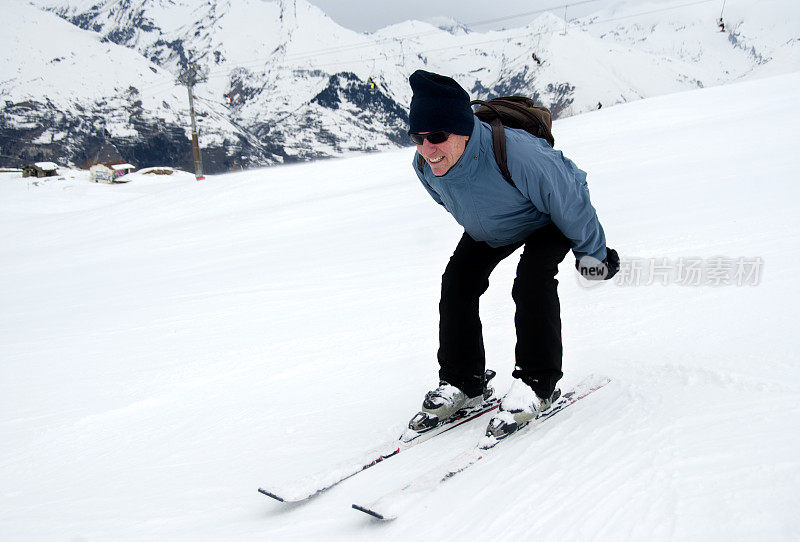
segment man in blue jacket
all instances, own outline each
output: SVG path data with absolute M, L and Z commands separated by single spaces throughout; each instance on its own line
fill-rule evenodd
M 620 261 L 614 249 L 607 249 L 604 232 L 590 200 L 585 172 L 542 140 L 522 130 L 506 128 L 507 162 L 514 185 L 504 179 L 493 153 L 491 127 L 473 115 L 468 94 L 451 78 L 418 69 L 409 79 L 413 91 L 409 133 L 417 146 L 413 169 L 432 198 L 446 209 L 465 230 L 442 277 L 438 358 L 440 385 L 426 394 L 421 413 L 412 419 L 411 428 L 446 419 L 459 410 L 480 404 L 491 392 L 485 380 L 485 355 L 479 311 L 479 298 L 487 289 L 489 276 L 498 263 L 523 247 L 512 292 L 516 306 L 515 323 L 517 336 L 514 384 L 501 402 L 500 411 L 490 423 L 489 431 L 500 439 L 545 411 L 561 393 L 555 386 L 563 373 L 560 310 L 556 277 L 558 266 L 571 248 L 579 271 L 588 278 L 609 279 L 618 271 Z M 424 158 L 424 170 L 417 169 L 418 157 Z

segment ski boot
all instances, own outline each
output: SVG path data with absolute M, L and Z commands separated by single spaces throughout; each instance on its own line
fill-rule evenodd
M 411 437 L 412 433 L 418 435 L 432 430 L 451 418 L 458 418 L 479 407 L 494 394 L 494 389 L 489 385 L 489 381 L 497 374 L 491 370 L 486 370 L 484 377 L 484 392 L 474 397 L 469 397 L 460 389 L 442 380 L 437 388 L 426 393 L 421 410 L 410 420 L 406 438 Z
M 495 442 L 505 438 L 544 414 L 551 408 L 561 395 L 560 389 L 556 388 L 550 396 L 546 398 L 538 397 L 530 387 L 520 380 L 515 379 L 509 391 L 503 398 L 498 412 L 490 421 L 487 428 L 486 436 L 489 440 L 494 439 Z

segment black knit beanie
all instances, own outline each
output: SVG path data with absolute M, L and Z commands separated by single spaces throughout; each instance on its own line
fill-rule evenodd
M 417 70 L 408 79 L 413 92 L 410 108 L 409 121 L 410 128 L 409 133 L 444 131 L 454 134 L 470 136 L 475 122 L 468 93 L 452 78 L 421 70 Z

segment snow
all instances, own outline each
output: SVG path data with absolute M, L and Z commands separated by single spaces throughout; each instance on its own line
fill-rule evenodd
M 186 90 L 174 80 L 182 70 L 181 55 L 191 59 L 208 78 L 194 89 L 202 144 L 226 146 L 229 153 L 238 153 L 240 136 L 251 144 L 243 156 L 260 164 L 280 162 L 285 158 L 345 155 L 353 150 L 384 150 L 398 148 L 398 123 L 368 122 L 384 113 L 397 120 L 392 102 L 404 109 L 411 100 L 407 77 L 418 68 L 454 76 L 476 98 L 513 93 L 534 96 L 560 116 L 575 114 L 653 96 L 792 72 L 800 69 L 800 45 L 796 22 L 800 16 L 800 3 L 783 0 L 731 1 L 725 6 L 726 33 L 719 32 L 716 23 L 721 8 L 713 2 L 616 2 L 591 16 L 566 22 L 550 12 L 533 16 L 525 27 L 485 32 L 452 32 L 421 21 L 407 21 L 364 35 L 341 27 L 305 0 L 230 0 L 223 2 L 188 0 L 143 0 L 121 3 L 117 0 L 34 0 L 32 5 L 6 2 L 7 32 L 0 34 L 0 91 L 14 103 L 34 102 L 36 114 L 21 106 L 12 110 L 8 124 L 17 129 L 38 127 L 37 119 L 66 118 L 84 117 L 83 110 L 100 121 L 116 139 L 144 133 L 125 111 L 137 110 L 139 100 L 146 116 L 161 119 L 173 126 L 187 126 Z M 355 74 L 363 84 L 371 77 L 387 100 L 388 109 L 373 105 L 365 117 L 363 106 L 320 106 L 318 95 L 329 86 L 331 77 L 343 72 Z M 33 5 L 68 17 L 81 16 L 98 33 L 82 31 Z M 66 128 L 57 133 L 46 130 L 33 140 L 41 146 L 64 139 Z M 122 41 L 129 49 L 101 40 L 101 36 Z M 361 90 L 349 99 L 358 103 L 367 98 Z M 273 140 L 281 144 L 281 152 L 271 146 Z M 535 52 L 543 64 L 539 65 L 532 60 Z M 310 129 L 292 130 L 297 124 Z M 233 104 L 223 97 L 231 93 Z
M 134 173 L 126 185 L 91 184 L 87 173 L 70 170 L 61 178 L 28 184 L 16 173 L 0 173 L 0 470 L 0 532 L 9 540 L 411 540 L 420 538 L 696 541 L 795 540 L 800 489 L 797 307 L 799 290 L 792 253 L 800 244 L 797 227 L 800 72 L 648 99 L 558 121 L 553 125 L 557 145 L 584 170 L 609 241 L 626 262 L 760 258 L 764 265 L 754 283 L 686 286 L 676 279 L 647 285 L 645 265 L 640 284 L 606 283 L 588 289 L 578 278 L 569 255 L 559 273 L 565 348 L 565 388 L 591 374 L 609 375 L 613 382 L 551 421 L 501 448 L 430 495 L 420 494 L 407 514 L 386 525 L 350 509 L 351 502 L 370 502 L 481 439 L 484 421 L 426 442 L 301 505 L 283 505 L 257 493 L 258 486 L 289 481 L 355 455 L 401 432 L 436 379 L 437 305 L 440 275 L 461 230 L 423 191 L 411 170 L 411 149 L 194 179 L 189 172 L 158 176 Z M 489 363 L 501 392 L 510 385 L 513 353 L 513 256 L 499 266 L 481 306 Z
M 33 142 L 42 146 L 76 136 L 67 129 L 68 120 L 87 115 L 95 118 L 95 131 L 104 128 L 118 138 L 138 136 L 139 131 L 132 114 L 138 107 L 142 107 L 144 117 L 169 120 L 184 126 L 188 108 L 185 89 L 177 88 L 174 76 L 146 59 L 136 51 L 112 43 L 101 42 L 99 34 L 82 30 L 51 13 L 47 13 L 21 2 L 4 2 L 3 13 L 8 22 L 0 36 L 0 92 L 8 113 L 4 128 L 45 129 Z M 15 111 L 13 103 L 24 109 Z M 76 124 L 82 127 L 84 120 Z
M 530 387 L 519 380 L 514 380 L 513 384 L 507 391 L 503 401 L 503 407 L 507 410 L 532 412 L 531 408 L 535 403 L 538 407 L 540 403 Z M 514 417 L 512 414 L 511 421 L 514 421 Z
M 2 54 L 0 58 L 0 89 L 7 100 L 21 101 L 42 98 L 43 90 L 46 99 L 40 100 L 60 109 L 71 109 L 76 104 L 88 100 L 112 100 L 132 91 L 130 87 L 160 87 L 159 95 L 149 94 L 141 97 L 149 111 L 166 113 L 161 101 L 168 100 L 177 111 L 185 101 L 185 93 L 177 94 L 173 78 L 169 73 L 149 62 L 136 52 L 112 43 L 101 43 L 97 33 L 82 30 L 56 16 L 21 3 L 7 3 L 3 13 L 13 24 L 6 25 L 0 39 Z

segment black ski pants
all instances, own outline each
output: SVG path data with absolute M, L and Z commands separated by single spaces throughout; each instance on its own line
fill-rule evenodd
M 562 375 L 562 352 L 560 306 L 555 275 L 571 245 L 569 241 L 555 225 L 551 224 L 535 231 L 523 241 L 511 245 L 493 248 L 484 242 L 475 241 L 465 232 L 451 257 L 442 278 L 438 359 L 440 366 L 439 378 L 459 388 L 472 397 L 482 392 L 485 367 L 485 354 L 479 310 L 479 298 L 488 288 L 490 274 L 501 261 L 524 245 L 511 295 L 516 305 L 515 323 L 517 339 L 515 354 L 516 364 L 513 376 L 524 381 L 541 397 L 549 397 Z

